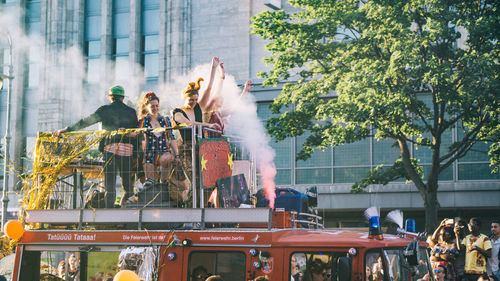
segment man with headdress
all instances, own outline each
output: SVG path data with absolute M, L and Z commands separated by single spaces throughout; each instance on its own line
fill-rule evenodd
M 133 195 L 133 186 L 131 182 L 131 178 L 133 154 L 133 146 L 135 135 L 129 135 L 118 134 L 101 139 L 99 149 L 103 154 L 105 164 L 104 168 L 105 184 L 106 191 L 105 196 L 105 208 L 113 208 L 116 197 L 116 172 L 119 171 L 122 183 L 125 193 L 121 201 L 120 205 L 124 205 L 127 198 Z M 108 97 L 111 103 L 100 107 L 91 115 L 82 119 L 74 124 L 63 129 L 58 130 L 53 133 L 57 136 L 64 132 L 76 131 L 92 125 L 101 122 L 103 130 L 114 131 L 129 128 L 137 128 L 137 115 L 135 109 L 128 106 L 123 103 L 124 97 L 124 90 L 122 86 L 117 85 L 109 89 L 108 93 Z

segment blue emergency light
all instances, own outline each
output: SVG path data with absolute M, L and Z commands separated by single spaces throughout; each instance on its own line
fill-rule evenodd
M 369 231 L 375 235 L 380 234 L 380 217 L 378 216 L 371 216 L 369 220 Z
M 414 219 L 407 219 L 405 222 L 405 230 L 409 232 L 415 232 L 416 228 L 416 224 Z
M 369 237 L 373 238 L 375 237 L 379 239 L 381 239 L 382 231 L 381 232 L 380 217 L 378 216 L 371 216 L 369 219 Z

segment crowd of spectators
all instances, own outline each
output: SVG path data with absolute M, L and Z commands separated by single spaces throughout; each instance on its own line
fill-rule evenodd
M 446 219 L 443 220 L 433 234 L 429 237 L 428 241 L 433 272 L 436 280 L 445 281 L 475 281 L 479 280 L 498 281 L 500 277 L 499 262 L 500 236 L 500 221 L 494 219 L 491 223 L 491 233 L 487 235 L 480 233 L 481 221 L 477 218 L 470 218 L 468 225 L 465 220 L 459 219 L 454 220 Z

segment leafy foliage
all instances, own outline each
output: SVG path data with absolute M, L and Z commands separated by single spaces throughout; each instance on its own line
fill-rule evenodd
M 273 67 L 267 72 L 258 74 L 265 79 L 264 85 L 274 85 L 285 82 L 282 92 L 272 105 L 275 114 L 284 105 L 295 104 L 296 110 L 268 120 L 267 128 L 279 140 L 311 131 L 298 157 L 305 160 L 315 149 L 354 142 L 370 136 L 371 132 L 376 132 L 375 137 L 380 139 L 391 138 L 399 145 L 401 156 L 388 173 L 389 178 L 398 175 L 414 182 L 427 204 L 436 204 L 437 180 L 439 173 L 468 152 L 474 143 L 481 141 L 499 142 L 498 134 L 492 134 L 499 125 L 499 69 L 500 2 L 493 0 L 467 1 L 441 0 L 384 0 L 370 1 L 348 0 L 290 0 L 291 9 L 262 12 L 253 18 L 252 32 L 267 40 L 270 54 L 264 61 Z M 425 183 L 409 152 L 409 146 L 413 144 L 430 148 L 432 152 L 431 169 Z M 442 147 L 442 134 L 453 128 L 461 129 L 463 137 L 457 139 L 448 147 Z M 498 143 L 490 154 L 498 159 Z M 431 102 L 424 102 L 426 96 Z

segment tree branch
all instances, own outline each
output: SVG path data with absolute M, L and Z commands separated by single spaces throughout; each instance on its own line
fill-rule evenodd
M 474 144 L 477 140 L 477 135 L 482 127 L 483 123 L 487 121 L 488 116 L 480 121 L 478 125 L 472 130 L 468 132 L 456 146 L 448 153 L 440 158 L 439 161 L 442 162 L 449 158 L 446 163 L 441 166 L 448 166 L 454 161 L 464 156 L 465 154 L 471 147 L 467 148 L 471 143 Z
M 426 130 L 432 131 L 432 126 L 428 123 L 426 118 L 422 114 L 422 113 L 414 104 L 410 98 L 410 106 L 418 116 L 420 119 L 424 124 L 424 126 L 428 129 Z
M 398 143 L 399 144 L 402 157 L 403 164 L 409 178 L 413 181 L 422 197 L 423 198 L 425 198 L 426 194 L 426 186 L 425 184 L 419 175 L 415 170 L 411 162 L 410 154 L 409 149 L 404 139 L 397 139 Z

